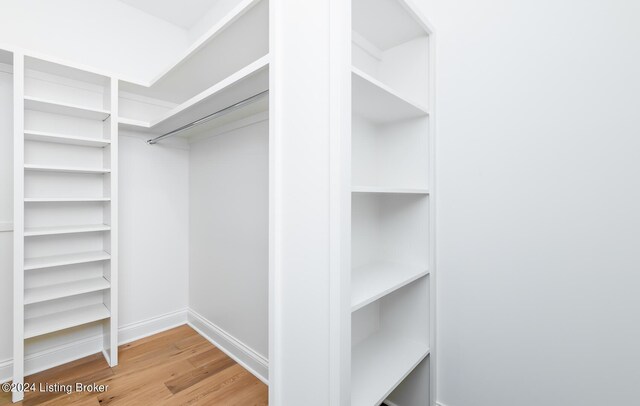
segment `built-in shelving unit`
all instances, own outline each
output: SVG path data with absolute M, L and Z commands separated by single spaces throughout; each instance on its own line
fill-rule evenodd
M 38 337 L 38 345 L 47 340 L 56 340 L 48 334 L 75 334 L 66 329 L 77 328 L 78 332 L 99 328 L 103 335 L 104 353 L 110 365 L 117 365 L 117 170 L 118 154 L 117 131 L 118 91 L 116 82 L 108 77 L 17 53 L 14 57 L 14 182 L 14 382 L 22 382 L 24 375 L 24 357 L 32 345 L 31 338 Z M 22 399 L 23 393 L 14 391 L 14 402 Z
M 432 101 L 433 79 L 431 71 L 434 56 L 430 50 L 431 31 L 426 20 L 417 13 L 409 0 L 352 0 L 352 43 L 351 92 L 352 98 L 351 181 L 351 406 L 376 406 L 385 402 L 399 406 L 434 406 L 432 378 L 434 331 L 434 266 L 433 181 L 434 177 Z
M 150 82 L 145 84 L 122 82 L 120 98 L 120 129 L 155 134 L 163 134 L 181 127 L 205 116 L 268 90 L 269 86 L 269 66 L 268 31 L 269 13 L 268 0 L 245 0 L 238 4 L 184 54 L 179 62 L 172 65 Z M 269 101 L 265 98 L 223 118 L 206 125 L 201 129 L 208 129 L 266 111 Z

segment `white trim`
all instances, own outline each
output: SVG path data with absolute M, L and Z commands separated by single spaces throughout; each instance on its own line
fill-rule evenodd
M 187 323 L 188 308 L 183 309 L 157 316 L 141 321 L 128 324 L 120 327 L 119 330 L 119 345 L 125 344 L 183 325 Z
M 330 361 L 329 368 L 330 404 L 347 405 L 351 403 L 351 263 L 351 138 L 352 75 L 351 70 L 353 45 L 359 46 L 376 58 L 381 59 L 382 52 L 352 30 L 352 16 L 351 3 L 340 0 L 331 0 L 330 5 L 330 39 L 329 58 L 331 62 L 329 68 L 330 107 L 329 112 L 329 270 L 329 353 Z
M 388 400 L 384 400 L 383 404 L 387 406 L 400 406 L 396 404 L 395 403 Z
M 1 361 L 0 364 L 0 383 L 4 383 L 10 381 L 12 378 L 12 368 L 13 364 L 12 359 L 6 359 L 8 360 Z
M 13 77 L 13 182 L 13 222 L 14 226 L 13 241 L 13 355 L 12 372 L 13 382 L 19 386 L 24 382 L 24 293 L 24 96 L 24 54 L 14 52 L 13 59 L 14 72 Z M 23 392 L 15 388 L 12 392 L 12 399 L 14 403 L 22 400 L 24 396 Z
M 188 316 L 188 325 L 198 332 L 202 336 L 208 340 L 214 345 L 263 382 L 268 385 L 268 360 L 245 344 L 196 312 L 192 309 L 189 309 Z
M 109 353 L 106 348 L 103 348 L 102 350 L 102 354 L 105 359 L 108 365 L 109 364 L 111 367 L 111 360 L 109 354 Z
M 422 27 L 427 33 L 429 35 L 433 34 L 434 30 L 433 26 L 430 22 L 419 10 L 415 4 L 413 0 L 401 0 L 400 3 L 405 9 Z
M 103 346 L 103 336 L 99 335 L 74 341 L 25 356 L 25 376 L 35 373 L 97 353 L 104 353 Z M 143 338 L 183 325 L 187 323 L 187 308 L 176 311 L 141 321 L 128 324 L 119 328 L 119 345 L 125 344 Z M 6 382 L 12 380 L 12 359 L 0 361 L 0 382 Z
M 13 230 L 13 222 L 5 221 L 0 221 L 0 232 L 12 232 Z
M 95 336 L 67 343 L 51 348 L 24 356 L 24 375 L 26 376 L 69 362 L 97 353 L 101 352 L 102 346 L 102 336 Z M 11 358 L 0 363 L 0 381 L 5 382 L 12 379 L 11 367 L 13 363 Z

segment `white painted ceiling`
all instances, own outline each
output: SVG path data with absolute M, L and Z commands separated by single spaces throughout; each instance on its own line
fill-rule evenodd
M 185 29 L 191 29 L 195 24 L 218 0 L 119 0 L 122 2 L 149 14 Z

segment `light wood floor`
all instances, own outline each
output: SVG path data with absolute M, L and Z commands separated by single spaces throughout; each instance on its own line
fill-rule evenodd
M 35 392 L 25 394 L 25 400 L 17 405 L 83 406 L 88 405 L 204 405 L 249 406 L 267 405 L 268 387 L 189 327 L 185 325 L 120 347 L 118 367 L 110 368 L 100 353 L 27 377 L 25 382 L 60 384 L 92 383 L 110 385 L 105 393 L 45 393 Z M 0 405 L 11 405 L 11 395 L 0 391 Z

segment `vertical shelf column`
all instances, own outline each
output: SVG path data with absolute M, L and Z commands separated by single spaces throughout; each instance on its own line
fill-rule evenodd
M 270 124 L 269 152 L 270 200 L 270 266 L 269 403 L 275 405 L 337 405 L 348 396 L 348 387 L 342 389 L 341 371 L 348 367 L 341 351 L 344 323 L 339 319 L 348 303 L 343 294 L 348 287 L 341 283 L 342 261 L 341 250 L 347 246 L 340 239 L 343 217 L 340 191 L 345 189 L 340 169 L 345 163 L 340 146 L 344 112 L 348 110 L 348 100 L 343 100 L 346 69 L 336 52 L 335 45 L 346 40 L 348 48 L 348 33 L 343 32 L 344 7 L 349 4 L 341 0 L 270 0 Z
M 430 196 L 430 218 L 429 222 L 430 228 L 429 233 L 430 249 L 429 268 L 431 270 L 429 287 L 430 309 L 430 344 L 431 348 L 428 367 L 429 369 L 430 389 L 429 393 L 430 397 L 430 405 L 435 406 L 436 402 L 437 375 L 436 373 L 437 353 L 435 350 L 437 346 L 436 339 L 436 330 L 437 322 L 436 318 L 437 292 L 436 242 L 436 195 L 437 191 L 436 178 L 436 117 L 435 113 L 436 105 L 436 35 L 435 30 L 431 27 L 427 27 L 429 32 L 428 50 L 429 54 L 428 90 L 429 94 L 428 99 L 430 113 L 429 126 L 429 183 L 431 191 Z
M 105 162 L 109 162 L 110 172 L 104 182 L 105 194 L 111 197 L 110 204 L 105 204 L 105 219 L 110 225 L 110 233 L 105 234 L 105 249 L 110 255 L 110 260 L 104 266 L 109 269 L 105 274 L 110 282 L 111 289 L 105 292 L 105 304 L 110 312 L 110 319 L 104 326 L 104 347 L 105 355 L 111 367 L 118 365 L 118 242 L 118 115 L 118 93 L 119 83 L 118 79 L 111 77 L 109 91 L 105 93 L 109 96 L 109 103 L 111 114 L 105 127 L 105 137 L 111 141 L 109 147 L 104 147 Z
M 13 280 L 13 314 L 14 318 L 13 329 L 13 377 L 14 389 L 12 395 L 13 402 L 22 401 L 24 394 L 20 387 L 24 381 L 24 97 L 24 55 L 20 53 L 14 53 L 13 68 L 13 82 L 14 158 L 14 199 L 13 206 L 14 214 L 13 267 L 14 271 Z

